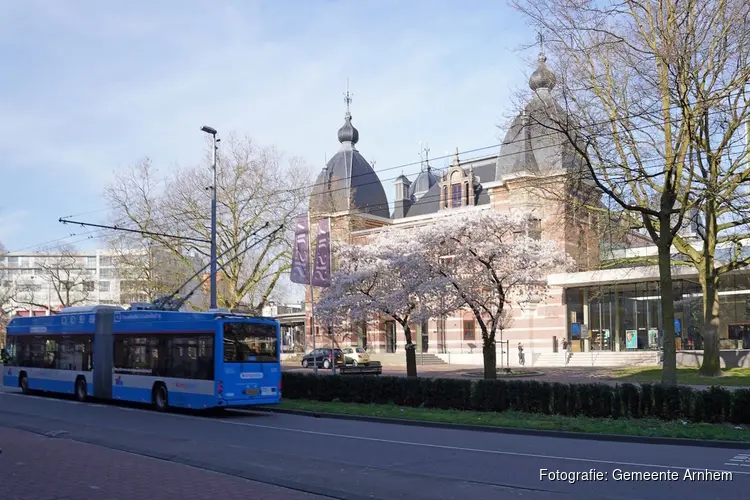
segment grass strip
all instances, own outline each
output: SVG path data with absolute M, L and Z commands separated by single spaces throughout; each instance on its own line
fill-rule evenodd
M 511 411 L 499 413 L 400 407 L 393 405 L 384 405 L 310 401 L 306 400 L 283 400 L 279 407 L 284 409 L 411 420 L 432 422 L 543 430 L 552 430 L 598 434 L 609 434 L 631 436 L 662 437 L 708 440 L 720 440 L 746 442 L 750 440 L 750 429 L 744 427 L 727 424 L 697 424 L 649 419 L 601 419 L 525 413 Z
M 707 377 L 700 374 L 697 368 L 678 368 L 677 373 L 678 384 L 709 386 L 714 385 L 740 387 L 750 387 L 750 368 L 739 368 L 723 369 L 721 377 Z M 649 367 L 637 367 L 635 368 L 625 368 L 616 370 L 610 379 L 619 382 L 629 382 L 652 383 L 661 381 L 663 372 L 661 368 Z

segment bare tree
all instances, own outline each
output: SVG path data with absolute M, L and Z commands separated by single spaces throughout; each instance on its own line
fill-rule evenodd
M 5 346 L 6 342 L 6 327 L 13 309 L 13 288 L 10 282 L 2 272 L 0 272 L 0 346 Z M 7 253 L 5 246 L 0 241 L 0 259 L 2 259 Z
M 250 311 L 259 312 L 271 297 L 281 276 L 290 269 L 292 240 L 279 230 L 256 247 L 251 247 L 256 240 L 252 237 L 268 223 L 272 226 L 287 224 L 299 211 L 308 194 L 301 187 L 308 182 L 309 173 L 301 161 L 293 157 L 285 166 L 282 154 L 274 148 L 259 148 L 248 138 L 238 139 L 230 135 L 220 150 L 217 163 L 217 255 L 227 254 L 218 258 L 217 296 L 220 307 L 235 309 L 241 306 Z M 210 257 L 210 231 L 212 170 L 204 167 L 179 168 L 162 184 L 155 180 L 155 170 L 147 159 L 118 177 L 117 181 L 106 190 L 114 221 L 157 234 L 144 235 L 145 239 L 168 251 L 178 263 L 196 273 Z M 210 150 L 206 160 L 210 166 Z
M 657 247 L 663 324 L 663 384 L 676 384 L 676 364 L 672 267 L 672 246 L 686 215 L 696 202 L 692 184 L 694 179 L 691 145 L 696 134 L 702 104 L 691 97 L 691 73 L 703 59 L 686 40 L 703 36 L 695 22 L 696 13 L 705 11 L 698 2 L 611 0 L 603 3 L 581 2 L 574 0 L 512 0 L 512 4 L 521 11 L 548 36 L 547 50 L 557 58 L 556 75 L 547 68 L 545 56 L 540 56 L 540 66 L 532 77 L 532 87 L 543 104 L 554 87 L 564 106 L 536 106 L 537 123 L 561 135 L 582 161 L 588 178 L 604 193 L 606 200 L 620 206 L 631 227 L 643 227 Z M 716 69 L 706 72 L 708 79 L 717 74 Z M 706 99 L 717 98 L 712 92 Z
M 675 238 L 675 248 L 697 268 L 703 295 L 703 361 L 700 372 L 708 376 L 721 375 L 719 353 L 719 280 L 722 275 L 750 264 L 750 256 L 743 248 L 750 236 L 750 206 L 746 187 L 750 177 L 747 131 L 743 129 L 750 119 L 750 100 L 746 91 L 750 78 L 750 5 L 747 1 L 715 0 L 706 2 L 691 1 L 681 6 L 680 19 L 687 24 L 685 39 L 681 40 L 685 83 L 685 103 L 690 104 L 687 119 L 696 124 L 691 129 L 691 161 L 696 169 L 693 187 L 699 205 L 694 215 L 700 246 L 679 235 Z
M 17 297 L 18 301 L 35 307 L 50 308 L 52 302 L 57 302 L 62 307 L 70 307 L 86 303 L 95 289 L 94 276 L 86 267 L 79 252 L 73 246 L 67 245 L 56 249 L 49 249 L 39 252 L 35 258 L 38 268 L 42 270 L 39 276 L 46 287 L 28 284 L 23 294 L 19 291 Z

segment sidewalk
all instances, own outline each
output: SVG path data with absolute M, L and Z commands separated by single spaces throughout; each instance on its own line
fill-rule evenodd
M 627 382 L 609 378 L 616 369 L 600 367 L 592 368 L 568 367 L 569 368 L 553 367 L 547 368 L 543 367 L 525 369 L 542 373 L 526 377 L 510 378 L 497 377 L 502 380 L 537 380 L 551 383 L 556 382 L 570 384 L 589 384 L 594 383 L 614 385 Z M 481 380 L 482 367 L 470 365 L 447 365 L 417 365 L 417 372 L 419 377 L 450 378 L 457 378 L 467 380 Z M 382 375 L 387 376 L 406 376 L 406 367 L 390 366 L 383 366 Z M 307 373 L 313 374 L 313 369 L 289 364 L 284 364 L 281 369 L 286 372 Z M 711 387 L 707 385 L 688 385 L 702 391 Z M 330 375 L 331 371 L 319 368 L 317 372 L 321 375 Z M 723 386 L 730 390 L 745 388 L 738 386 Z M 476 376 L 470 377 L 466 373 L 472 373 Z
M 127 500 L 157 498 L 161 500 L 213 499 L 232 500 L 313 500 L 324 498 L 208 471 L 60 438 L 50 438 L 23 431 L 0 427 L 0 497 L 9 500 Z

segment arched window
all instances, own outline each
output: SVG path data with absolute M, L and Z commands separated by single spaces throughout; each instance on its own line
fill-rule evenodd
M 454 208 L 461 207 L 462 203 L 462 188 L 461 184 L 452 184 L 451 189 L 451 206 Z
M 465 186 L 465 200 L 464 204 L 467 206 L 471 205 L 470 200 L 470 195 L 469 184 L 467 181 L 464 186 Z
M 463 314 L 462 325 L 463 341 L 471 341 L 476 339 L 476 327 L 474 315 L 470 311 Z
M 448 190 L 447 186 L 443 188 L 443 204 L 444 208 L 447 208 L 448 206 Z

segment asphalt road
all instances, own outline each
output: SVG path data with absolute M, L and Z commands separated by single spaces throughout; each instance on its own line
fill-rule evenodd
M 496 499 L 500 498 L 551 499 L 660 499 L 671 497 L 705 500 L 746 497 L 750 487 L 750 451 L 573 440 L 438 429 L 263 413 L 230 412 L 212 417 L 183 414 L 162 414 L 130 407 L 88 404 L 44 397 L 26 396 L 13 392 L 0 392 L 0 426 L 30 430 L 145 455 L 333 498 L 348 499 Z M 581 480 L 573 483 L 561 480 L 540 479 L 540 470 L 569 473 L 595 470 L 601 474 L 597 480 Z M 685 479 L 686 474 L 707 471 L 731 473 L 731 478 L 710 481 Z M 647 480 L 618 477 L 617 473 L 669 473 L 673 479 Z M 63 459 L 76 460 L 75 453 Z

